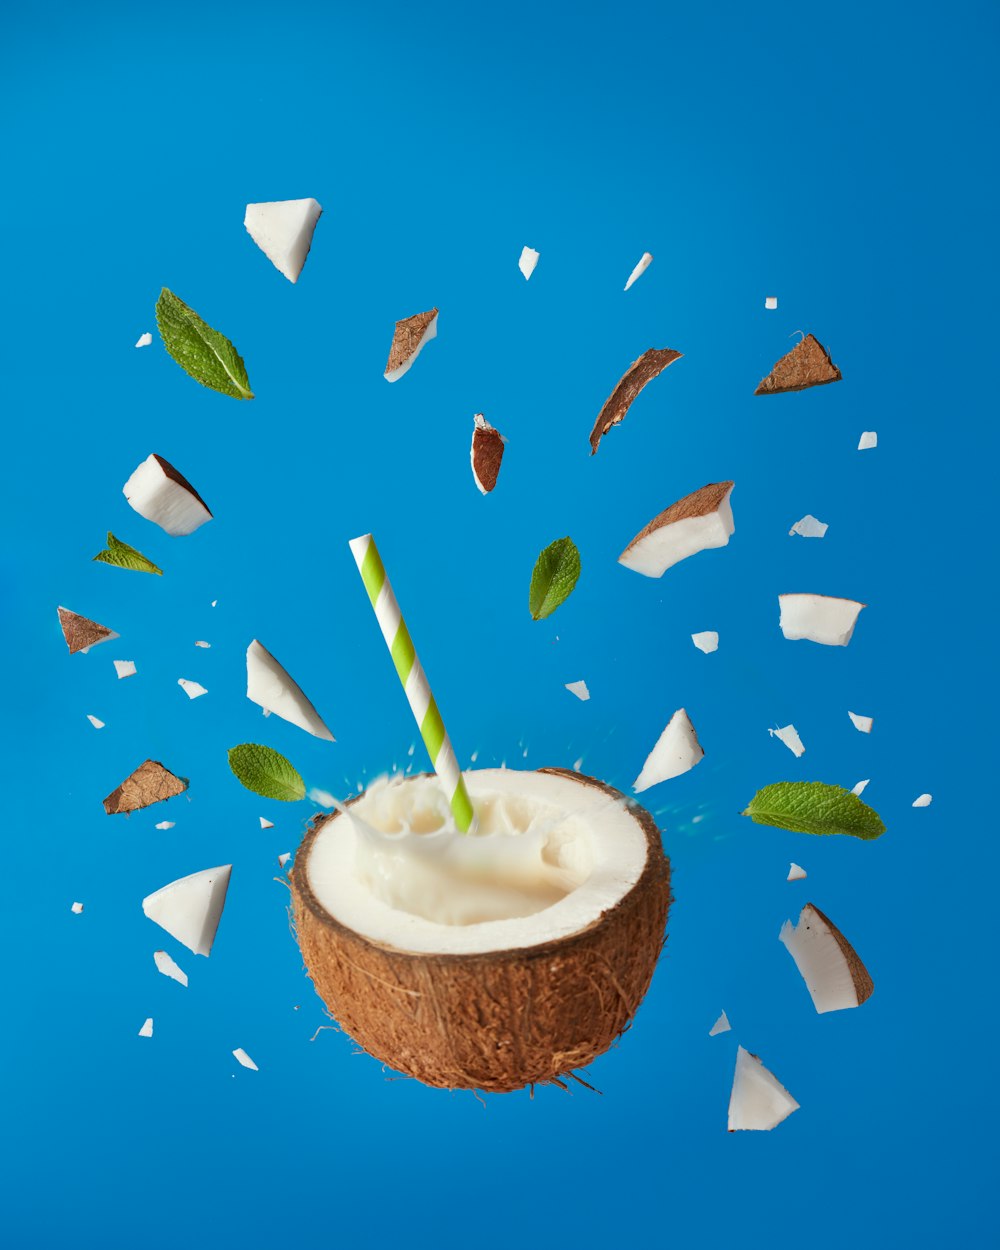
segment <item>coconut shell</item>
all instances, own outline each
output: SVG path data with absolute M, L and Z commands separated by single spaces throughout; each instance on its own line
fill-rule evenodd
M 708 515 L 717 511 L 728 493 L 735 486 L 733 481 L 708 484 L 671 505 L 655 517 L 632 539 L 623 552 L 623 556 L 639 543 L 660 528 L 680 521 Z
M 200 503 L 211 519 L 212 513 L 208 506 L 195 488 L 178 470 L 162 457 L 153 453 L 154 458 L 166 477 L 181 487 Z
M 58 611 L 59 620 L 70 654 L 74 654 L 106 640 L 119 637 L 114 631 L 90 619 L 59 606 Z
M 762 380 L 755 391 L 755 395 L 774 394 L 801 390 L 841 380 L 842 375 L 838 367 L 834 365 L 827 351 L 812 334 L 808 334 L 788 353 L 777 362 L 769 375 Z
M 393 339 L 385 370 L 386 376 L 402 366 L 416 351 L 426 330 L 438 313 L 436 306 L 430 310 L 396 322 Z
M 428 954 L 403 951 L 371 940 L 341 924 L 322 907 L 308 883 L 308 860 L 318 829 L 338 815 L 318 817 L 296 855 L 290 880 L 297 936 L 307 971 L 318 993 L 344 1030 L 376 1059 L 430 1086 L 508 1092 L 530 1085 L 556 1082 L 606 1051 L 629 1024 L 649 986 L 662 947 L 670 900 L 670 870 L 654 819 L 637 804 L 628 805 L 648 838 L 647 862 L 635 886 L 586 930 L 536 946 L 477 954 Z M 617 801 L 624 796 L 599 781 L 560 769 L 541 769 L 598 788 Z
M 182 793 L 188 788 L 188 781 L 173 774 L 157 761 L 147 760 L 123 781 L 103 802 L 106 814 L 127 813 L 144 808 Z
M 630 365 L 601 409 L 590 435 L 592 455 L 596 452 L 602 438 L 613 425 L 621 422 L 627 414 L 629 407 L 644 387 L 668 366 L 681 357 L 681 353 L 672 349 L 649 349 Z
M 504 440 L 497 430 L 486 421 L 482 414 L 476 414 L 471 449 L 471 463 L 476 485 L 483 494 L 491 492 L 496 485 L 504 452 Z
M 803 910 L 812 911 L 821 922 L 826 925 L 839 947 L 850 972 L 857 997 L 858 1006 L 862 1005 L 874 992 L 874 982 L 866 967 L 849 941 L 827 916 L 809 902 Z

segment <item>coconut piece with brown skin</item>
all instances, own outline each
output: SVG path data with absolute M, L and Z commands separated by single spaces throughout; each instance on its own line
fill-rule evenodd
M 384 375 L 385 379 L 390 382 L 395 382 L 409 370 L 425 344 L 437 336 L 438 308 L 433 309 L 396 322 L 393 339 Z
M 646 811 L 599 781 L 560 768 L 536 771 L 484 770 L 465 774 L 470 793 L 479 810 L 494 795 L 513 805 L 535 802 L 583 822 L 587 844 L 597 846 L 589 877 L 557 902 L 525 917 L 464 924 L 439 924 L 372 899 L 350 867 L 364 831 L 354 830 L 349 811 L 317 818 L 297 853 L 291 877 L 296 933 L 308 973 L 322 999 L 347 1033 L 378 1060 L 431 1086 L 507 1092 L 538 1083 L 557 1083 L 607 1050 L 630 1023 L 650 983 L 662 945 L 670 898 L 670 872 L 655 822 Z M 407 777 L 398 784 L 406 786 L 424 779 Z
M 110 794 L 102 801 L 107 814 L 130 813 L 176 796 L 188 789 L 188 781 L 173 774 L 159 762 L 149 759 L 139 766 Z
M 870 997 L 874 989 L 874 983 L 864 964 L 851 944 L 837 927 L 815 905 L 807 904 L 800 913 L 797 925 L 787 920 L 778 937 L 792 956 L 809 992 L 817 1012 L 821 1013 L 859 1007 Z
M 619 563 L 648 577 L 659 577 L 676 563 L 703 550 L 725 546 L 735 529 L 730 500 L 734 482 L 728 481 L 707 485 L 676 502 L 652 519 L 631 541 L 619 557 Z
M 496 485 L 504 452 L 504 439 L 495 428 L 486 421 L 482 413 L 474 415 L 474 426 L 470 454 L 471 466 L 476 486 L 484 495 L 492 491 Z
M 74 654 L 80 652 L 86 654 L 90 647 L 109 640 L 119 638 L 118 634 L 107 627 L 63 607 L 59 606 L 57 610 L 59 620 L 70 654 Z
M 601 409 L 590 435 L 592 454 L 596 454 L 600 441 L 613 425 L 620 423 L 626 416 L 630 406 L 644 387 L 672 363 L 680 358 L 683 354 L 673 349 L 649 349 L 630 365 Z
M 124 485 L 123 492 L 129 505 L 140 515 L 156 524 L 171 536 L 187 536 L 213 518 L 208 506 L 188 480 L 172 465 L 159 455 L 151 454 L 134 471 Z
M 759 383 L 754 394 L 759 395 L 783 393 L 801 390 L 842 380 L 841 371 L 832 361 L 828 352 L 812 334 L 807 334 L 794 348 L 777 362 L 768 376 Z

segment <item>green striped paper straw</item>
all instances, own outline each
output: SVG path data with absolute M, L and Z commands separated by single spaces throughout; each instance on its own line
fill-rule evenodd
M 350 546 L 380 627 L 432 763 L 448 797 L 457 828 L 464 833 L 474 828 L 474 811 L 463 777 L 435 700 L 417 655 L 372 535 L 367 534 L 350 541 Z

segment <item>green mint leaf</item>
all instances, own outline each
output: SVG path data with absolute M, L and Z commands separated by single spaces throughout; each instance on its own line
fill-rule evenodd
M 284 801 L 296 801 L 304 798 L 306 792 L 303 780 L 295 768 L 283 755 L 264 745 L 247 743 L 236 746 L 228 751 L 229 764 L 232 771 L 245 788 L 264 797 Z
M 167 351 L 188 374 L 204 386 L 238 399 L 253 399 L 244 363 L 231 341 L 210 327 L 194 311 L 167 288 L 163 288 L 156 306 L 157 325 Z
M 743 813 L 757 823 L 792 831 L 819 835 L 842 834 L 869 840 L 879 837 L 886 829 L 877 813 L 852 792 L 839 786 L 816 782 L 783 782 L 770 785 L 759 790 Z
M 128 570 L 162 575 L 162 570 L 136 549 L 117 539 L 112 533 L 108 531 L 107 538 L 108 547 L 97 554 L 92 560 Z
M 580 557 L 578 549 L 570 538 L 566 537 L 554 542 L 542 551 L 537 560 L 532 575 L 529 593 L 529 610 L 534 621 L 546 618 L 565 601 L 573 590 L 580 575 Z

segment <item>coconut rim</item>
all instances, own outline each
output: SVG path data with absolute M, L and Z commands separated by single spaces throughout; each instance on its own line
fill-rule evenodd
M 595 778 L 561 767 L 548 767 L 530 771 L 564 777 L 595 788 L 615 800 L 620 800 L 646 836 L 646 859 L 638 878 L 613 905 L 602 912 L 588 925 L 561 937 L 528 946 L 475 952 L 449 952 L 413 951 L 376 940 L 336 918 L 320 903 L 309 881 L 307 867 L 312 845 L 320 831 L 330 822 L 341 816 L 340 812 L 322 813 L 313 820 L 294 857 L 290 880 L 295 905 L 304 904 L 317 921 L 344 936 L 376 950 L 390 952 L 394 958 L 406 958 L 417 962 L 472 966 L 484 963 L 510 963 L 549 957 L 564 950 L 616 917 L 637 895 L 653 888 L 658 877 L 663 876 L 670 901 L 670 879 L 669 860 L 663 849 L 658 826 L 650 813 L 628 796 Z M 363 795 L 355 795 L 344 806 L 349 807 L 360 800 Z M 433 774 L 423 773 L 413 777 L 425 777 Z

